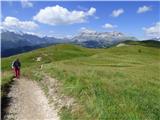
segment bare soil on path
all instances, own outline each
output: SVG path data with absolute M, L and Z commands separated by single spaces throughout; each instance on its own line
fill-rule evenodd
M 4 120 L 59 120 L 58 114 L 56 109 L 52 107 L 48 104 L 48 100 L 44 93 L 40 88 L 35 81 L 33 81 L 23 78 L 19 79 L 15 79 L 14 83 L 10 89 L 8 96 L 11 100 L 11 101 L 9 104 L 9 106 L 5 116 L 4 115 Z

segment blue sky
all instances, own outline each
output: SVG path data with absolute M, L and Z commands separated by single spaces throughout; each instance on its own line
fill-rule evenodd
M 99 1 L 91 2 L 86 2 L 82 1 L 76 2 L 71 2 L 41 1 L 30 1 L 32 2 L 26 1 L 20 2 L 3 1 L 1 5 L 2 9 L 2 24 L 3 28 L 14 29 L 23 30 L 21 31 L 27 32 L 44 35 L 54 36 L 61 37 L 69 36 L 73 36 L 85 29 L 89 30 L 93 30 L 99 32 L 112 31 L 116 31 L 121 32 L 127 35 L 134 36 L 138 38 L 143 39 L 151 37 L 155 37 L 159 36 L 159 32 L 160 20 L 159 11 L 160 2 L 152 2 L 154 1 L 142 2 L 135 1 L 129 2 L 126 1 L 122 2 L 110 1 L 97 2 Z M 44 12 L 40 12 L 41 9 Z

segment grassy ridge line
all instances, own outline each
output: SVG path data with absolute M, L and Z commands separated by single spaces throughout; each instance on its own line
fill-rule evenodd
M 19 57 L 22 62 L 23 66 L 24 67 L 28 67 L 34 65 L 38 65 L 46 63 L 68 59 L 71 59 L 77 57 L 90 56 L 94 54 L 99 52 L 103 52 L 105 50 L 101 49 L 91 49 L 85 48 L 78 46 L 66 44 L 62 45 L 57 45 L 45 48 L 43 48 L 32 51 L 25 53 L 20 54 L 5 58 L 2 58 L 2 71 L 5 71 L 10 70 L 10 66 L 13 60 Z M 42 57 L 43 60 L 40 62 L 36 62 L 36 58 L 38 57 Z

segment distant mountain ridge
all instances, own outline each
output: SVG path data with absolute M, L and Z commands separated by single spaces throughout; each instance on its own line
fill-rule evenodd
M 53 37 L 40 37 L 35 35 L 24 33 L 20 33 L 8 31 L 2 31 L 1 34 L 1 56 L 4 57 L 5 57 L 19 53 L 25 52 L 28 51 L 39 48 L 44 47 L 51 45 L 60 43 L 64 43 L 68 41 L 61 39 Z
M 79 35 L 72 38 L 72 41 L 74 41 L 74 43 L 81 45 L 85 47 L 96 48 L 102 48 L 111 46 L 127 40 L 138 40 L 134 37 L 127 36 L 122 33 L 118 32 L 83 32 L 79 34 Z
M 34 35 L 23 33 L 25 34 L 18 34 L 14 32 L 7 31 L 3 32 L 1 34 L 1 39 L 2 49 L 7 49 L 26 46 L 31 46 L 43 44 L 58 43 L 56 42 L 60 41 L 60 39 L 52 37 L 53 38 L 45 37 L 41 37 Z
M 19 32 L 15 32 L 4 30 L 2 31 L 1 32 L 1 57 L 5 57 L 20 53 L 26 52 L 32 50 L 39 48 L 45 47 L 56 44 L 65 43 L 69 43 L 79 45 L 84 47 L 93 48 L 104 48 L 113 46 L 118 44 L 124 42 L 128 44 L 134 43 L 135 45 L 136 41 L 138 41 L 135 37 L 127 36 L 122 33 L 118 32 L 93 32 L 95 31 L 89 32 L 82 32 L 72 38 L 65 38 L 47 37 L 49 36 L 42 37 L 35 35 L 27 33 Z M 151 39 L 150 41 L 152 40 L 152 46 L 156 46 L 155 45 L 154 39 Z M 144 44 L 151 44 L 151 42 L 149 43 L 144 42 L 146 43 Z M 155 40 L 159 40 L 157 37 Z M 159 42 L 155 43 L 159 45 Z

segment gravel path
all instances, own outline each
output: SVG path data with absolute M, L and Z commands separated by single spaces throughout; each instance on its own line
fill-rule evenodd
M 12 85 L 10 93 L 8 95 L 9 98 L 11 98 L 11 102 L 9 104 L 9 108 L 6 115 L 5 114 L 4 120 L 59 120 L 59 118 L 57 114 L 57 112 L 53 107 L 51 108 L 48 103 L 48 101 L 46 97 L 43 92 L 37 84 L 36 82 L 29 80 L 22 78 L 24 79 L 16 79 L 13 85 Z

